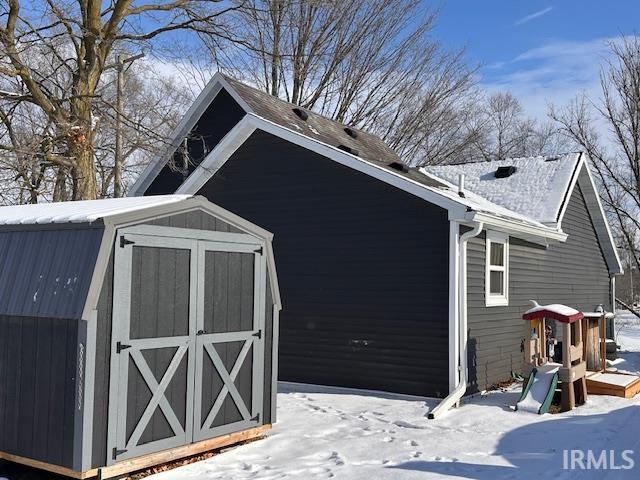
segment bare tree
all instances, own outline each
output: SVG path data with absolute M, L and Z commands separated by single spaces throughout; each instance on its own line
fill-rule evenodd
M 560 132 L 558 126 L 550 122 L 540 122 L 527 116 L 518 98 L 507 92 L 498 92 L 487 95 L 482 101 L 478 102 L 477 115 L 473 117 L 474 127 L 478 132 L 472 147 L 467 153 L 467 158 L 473 160 L 481 159 L 487 161 L 507 158 L 540 155 L 551 155 L 565 151 L 568 147 L 567 139 Z
M 605 62 L 600 75 L 601 97 L 595 99 L 582 95 L 563 108 L 551 108 L 550 116 L 562 127 L 564 133 L 589 154 L 596 174 L 603 188 L 603 200 L 610 215 L 619 229 L 620 234 L 637 266 L 639 259 L 636 237 L 640 224 L 640 37 L 634 36 L 610 44 L 611 57 Z
M 71 181 L 71 195 L 73 199 L 95 199 L 98 193 L 96 174 L 95 145 L 100 126 L 95 113 L 99 98 L 99 91 L 105 70 L 116 50 L 134 50 L 144 46 L 165 32 L 188 29 L 214 36 L 230 38 L 230 33 L 223 22 L 226 15 L 238 7 L 221 0 L 203 2 L 195 0 L 156 1 L 114 0 L 107 2 L 100 0 L 0 0 L 0 68 L 1 100 L 5 108 L 26 103 L 38 109 L 48 129 L 41 134 L 46 147 L 38 152 L 44 162 L 56 170 L 55 199 L 63 199 L 67 181 Z M 8 83 L 13 89 L 4 88 Z
M 474 69 L 466 67 L 462 52 L 447 52 L 430 37 L 437 14 L 418 0 L 355 0 L 348 2 L 332 0 L 253 0 L 243 3 L 235 13 L 236 34 L 243 39 L 240 50 L 221 47 L 218 37 L 202 36 L 217 65 L 269 93 L 339 121 L 376 133 L 410 163 L 431 163 L 445 160 L 469 141 L 469 132 L 466 128 L 467 105 L 475 93 Z

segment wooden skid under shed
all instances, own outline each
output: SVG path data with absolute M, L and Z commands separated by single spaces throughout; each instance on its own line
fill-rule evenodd
M 272 426 L 268 424 L 254 428 L 214 438 L 143 456 L 122 461 L 111 466 L 93 469 L 83 472 L 79 472 L 63 467 L 6 453 L 0 451 L 0 458 L 12 462 L 21 464 L 38 469 L 77 479 L 85 479 L 97 477 L 104 479 L 115 477 L 196 455 L 209 451 L 218 449 L 263 436 Z
M 587 390 L 589 394 L 602 395 L 608 395 L 626 398 L 631 398 L 640 392 L 640 377 L 625 374 L 609 372 L 603 373 L 598 372 L 587 375 Z M 620 377 L 623 381 L 611 381 L 617 380 L 611 376 Z

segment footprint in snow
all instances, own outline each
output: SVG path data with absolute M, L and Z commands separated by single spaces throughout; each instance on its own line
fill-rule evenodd
M 423 429 L 425 428 L 420 426 L 404 421 L 400 420 L 392 422 L 394 423 L 392 424 L 402 428 L 419 429 Z
M 414 440 L 408 440 L 404 442 L 406 443 L 405 444 L 409 446 L 417 446 L 420 444 Z
M 387 443 L 390 443 L 394 441 L 395 439 L 396 438 L 389 436 L 387 436 L 383 438 L 383 441 Z

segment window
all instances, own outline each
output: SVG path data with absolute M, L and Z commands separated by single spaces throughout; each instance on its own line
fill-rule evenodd
M 508 267 L 509 247 L 508 236 L 500 233 L 488 231 L 486 237 L 486 269 L 485 288 L 486 306 L 501 306 L 508 305 Z

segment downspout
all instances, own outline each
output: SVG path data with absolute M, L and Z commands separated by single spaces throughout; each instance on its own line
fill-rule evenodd
M 459 305 L 458 311 L 459 329 L 459 349 L 460 355 L 458 361 L 459 381 L 455 389 L 430 412 L 428 414 L 428 419 L 435 419 L 457 404 L 466 391 L 468 382 L 467 351 L 467 244 L 468 240 L 479 235 L 483 229 L 483 222 L 475 222 L 472 230 L 461 235 L 459 241 L 460 247 L 459 278 L 459 295 L 458 299 Z

